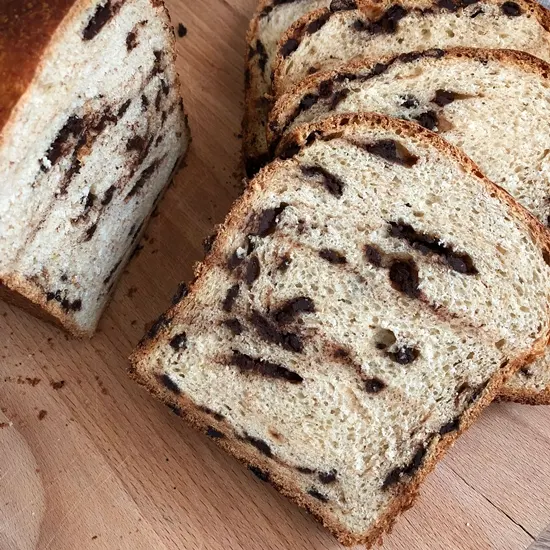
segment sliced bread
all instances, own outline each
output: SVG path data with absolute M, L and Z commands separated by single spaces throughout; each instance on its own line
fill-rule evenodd
M 504 191 L 487 180 L 462 152 L 415 124 L 367 114 L 333 118 L 295 130 L 288 160 L 278 161 L 262 170 L 230 213 L 187 296 L 157 321 L 132 358 L 131 376 L 252 469 L 321 519 L 345 544 L 372 544 L 391 526 L 397 514 L 413 502 L 418 486 L 446 449 L 493 398 L 504 378 L 545 349 L 550 333 L 550 242 L 545 229 Z
M 277 50 L 277 43 L 286 30 L 297 20 L 307 13 L 330 5 L 331 0 L 294 0 L 290 1 L 270 0 L 261 0 L 254 16 L 251 21 L 247 37 L 247 48 L 245 64 L 245 110 L 243 122 L 243 155 L 247 177 L 251 177 L 267 162 L 266 131 L 266 122 L 271 104 L 270 97 L 272 70 L 272 62 Z
M 67 0 L 51 2 L 23 2 L 8 0 L 0 8 L 0 295 L 52 321 L 79 336 L 92 335 L 112 289 L 143 232 L 147 220 L 178 165 L 187 146 L 189 135 L 175 67 L 175 41 L 167 12 L 159 0 Z
M 550 223 L 550 153 L 548 147 L 548 130 L 550 126 L 550 65 L 523 52 L 502 50 L 452 49 L 448 50 L 429 50 L 420 54 L 410 53 L 377 62 L 359 61 L 340 67 L 336 70 L 311 77 L 280 98 L 275 107 L 269 125 L 271 142 L 276 143 L 282 135 L 304 122 L 317 122 L 336 113 L 372 111 L 399 118 L 413 120 L 438 133 L 450 142 L 461 147 L 480 167 L 485 175 L 508 191 L 546 225 Z M 550 403 L 550 360 L 541 359 L 517 374 L 503 390 L 503 396 L 530 403 Z M 284 137 L 279 149 L 285 150 Z
M 353 2 L 344 2 L 346 9 L 342 11 L 326 9 L 310 13 L 299 20 L 284 35 L 279 44 L 279 51 L 274 63 L 273 93 L 278 96 L 315 71 L 326 70 L 359 57 L 368 56 L 372 59 L 431 48 L 469 47 L 490 48 L 508 48 L 525 51 L 550 62 L 550 13 L 534 0 L 480 0 L 405 0 L 398 2 L 387 0 L 377 2 L 366 0 L 357 0 Z M 350 4 L 358 5 L 358 9 L 349 9 Z

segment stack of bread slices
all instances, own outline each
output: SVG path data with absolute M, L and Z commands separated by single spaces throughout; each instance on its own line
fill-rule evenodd
M 175 306 L 157 321 L 132 358 L 132 376 L 265 479 L 317 516 L 344 544 L 374 544 L 415 498 L 420 484 L 444 452 L 492 400 L 499 397 L 531 403 L 550 402 L 550 235 L 547 229 L 550 218 L 550 15 L 541 5 L 525 0 L 263 0 L 249 29 L 245 82 L 244 156 L 250 181 L 243 196 L 233 208 L 191 287 L 178 295 Z

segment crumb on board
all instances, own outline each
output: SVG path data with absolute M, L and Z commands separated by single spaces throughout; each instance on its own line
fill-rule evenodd
M 179 23 L 177 29 L 177 31 L 178 37 L 182 38 L 186 36 L 188 31 L 187 30 L 187 29 L 183 23 Z
M 55 382 L 51 382 L 51 386 L 54 390 L 58 390 L 63 388 L 65 385 L 65 381 L 63 380 L 62 380 Z

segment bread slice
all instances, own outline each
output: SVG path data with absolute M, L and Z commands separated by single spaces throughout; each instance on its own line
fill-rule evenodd
M 546 225 L 550 224 L 550 179 L 550 156 L 547 137 L 550 120 L 550 65 L 525 53 L 505 50 L 460 49 L 430 50 L 420 53 L 407 53 L 392 59 L 382 59 L 377 62 L 357 61 L 340 67 L 336 70 L 311 77 L 280 98 L 275 107 L 270 120 L 270 141 L 275 144 L 284 132 L 290 133 L 298 124 L 320 121 L 336 113 L 374 111 L 399 118 L 417 121 L 462 149 L 491 180 L 507 190 Z M 503 390 L 503 396 L 531 403 L 550 403 L 550 356 L 519 372 Z M 284 138 L 279 150 L 285 148 Z
M 545 229 L 504 191 L 487 180 L 464 154 L 416 124 L 367 114 L 337 117 L 297 129 L 285 161 L 277 161 L 262 170 L 230 213 L 188 296 L 158 320 L 132 357 L 131 376 L 275 486 L 320 518 L 344 544 L 372 543 L 391 526 L 397 514 L 412 503 L 420 483 L 446 449 L 492 399 L 506 377 L 545 348 L 550 334 L 550 241 Z
M 277 56 L 274 62 L 274 92 L 277 97 L 314 71 L 326 70 L 359 57 L 368 56 L 372 59 L 431 48 L 471 47 L 488 48 L 507 48 L 525 51 L 545 60 L 550 61 L 550 13 L 534 0 L 467 0 L 410 0 L 371 2 L 367 0 L 344 2 L 346 9 L 341 11 L 326 9 L 310 13 L 295 23 L 281 39 Z M 358 9 L 349 9 L 350 5 L 357 5 Z M 342 0 L 335 0 L 339 5 Z
M 329 6 L 332 0 L 297 0 L 282 2 L 278 0 L 261 0 L 250 24 L 247 36 L 247 49 L 245 63 L 245 111 L 243 121 L 243 155 L 247 177 L 251 177 L 268 161 L 266 142 L 266 126 L 267 118 L 271 105 L 270 96 L 273 59 L 275 55 L 277 43 L 285 31 L 297 20 L 308 12 Z
M 92 335 L 111 291 L 139 239 L 152 210 L 180 162 L 189 138 L 175 67 L 175 40 L 166 10 L 159 0 L 69 0 L 52 2 L 4 2 L 0 8 L 0 236 L 0 295 L 62 325 L 76 335 Z

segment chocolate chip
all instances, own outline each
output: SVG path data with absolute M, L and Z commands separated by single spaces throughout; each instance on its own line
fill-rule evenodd
M 221 432 L 210 426 L 209 426 L 206 433 L 207 435 L 208 436 L 214 439 L 220 439 L 225 437 L 225 435 Z
M 390 162 L 410 168 L 415 165 L 418 160 L 416 156 L 411 154 L 403 145 L 393 140 L 381 140 L 373 143 L 364 145 L 356 144 L 372 154 Z
M 274 315 L 276 322 L 283 324 L 289 323 L 300 313 L 315 313 L 315 306 L 313 300 L 307 297 L 301 296 L 287 301 L 284 305 L 280 307 Z
M 245 279 L 246 283 L 250 286 L 257 280 L 260 274 L 261 269 L 260 262 L 257 256 L 252 256 L 248 262 L 246 268 Z
M 456 95 L 454 92 L 441 89 L 436 90 L 434 99 L 431 101 L 441 107 L 443 107 L 451 103 L 455 100 Z
M 183 350 L 187 348 L 187 336 L 185 332 L 181 332 L 183 333 L 176 334 L 170 341 L 170 345 L 174 350 L 179 351 Z
M 277 267 L 277 270 L 283 272 L 283 273 L 287 271 L 291 264 L 291 259 L 289 255 L 288 254 L 282 257 Z
M 345 256 L 341 253 L 335 250 L 331 249 L 323 249 L 319 251 L 319 256 L 323 259 L 327 261 L 332 264 L 346 264 L 347 260 Z
M 244 328 L 240 321 L 238 319 L 234 318 L 234 319 L 227 320 L 222 323 L 229 328 L 233 334 L 237 336 L 242 334 L 244 330 Z
M 131 99 L 128 99 L 119 109 L 117 113 L 117 116 L 119 119 L 122 118 L 130 106 L 132 101 Z
M 407 95 L 402 97 L 402 101 L 401 106 L 405 108 L 415 108 L 419 106 L 419 100 L 415 97 L 411 95 Z
M 91 240 L 96 232 L 97 228 L 97 223 L 95 223 L 87 229 L 85 235 L 84 242 L 87 242 Z
M 526 378 L 528 378 L 528 379 L 533 377 L 533 373 L 531 371 L 529 367 L 522 367 L 519 372 Z
M 165 374 L 161 374 L 157 376 L 159 382 L 163 385 L 170 391 L 175 394 L 179 395 L 182 393 L 178 385 L 171 379 L 169 375 Z
M 178 287 L 171 301 L 172 305 L 175 305 L 182 301 L 189 293 L 189 289 L 186 283 L 182 282 Z
M 329 500 L 327 496 L 322 494 L 314 488 L 312 488 L 308 490 L 308 494 L 313 497 L 321 501 L 322 502 L 328 502 L 328 500 Z
M 250 321 L 261 338 L 267 341 L 278 345 L 289 351 L 300 353 L 303 351 L 303 344 L 297 334 L 280 331 L 277 327 L 273 325 L 271 321 L 265 317 L 255 309 L 250 317 Z
M 337 471 L 334 469 L 328 472 L 320 472 L 318 475 L 320 481 L 324 484 L 330 484 L 336 481 L 337 477 Z
M 507 1 L 502 4 L 501 8 L 503 13 L 508 16 L 514 17 L 518 16 L 522 14 L 522 11 L 519 5 L 515 2 L 509 1 Z
M 302 166 L 301 170 L 304 176 L 312 178 L 319 178 L 324 187 L 333 195 L 337 197 L 342 197 L 345 184 L 339 177 L 332 174 L 325 169 L 319 166 Z
M 146 336 L 147 338 L 151 339 L 155 338 L 162 329 L 166 327 L 170 324 L 170 320 L 164 312 L 151 327 L 148 332 Z
M 281 365 L 268 361 L 251 357 L 236 350 L 233 350 L 233 355 L 229 363 L 239 368 L 242 373 L 255 373 L 269 378 L 280 379 L 287 381 L 294 384 L 298 384 L 303 382 L 303 378 L 296 373 Z
M 359 9 L 357 5 L 356 0 L 332 0 L 329 8 L 331 12 L 344 11 Z
M 286 59 L 288 57 L 297 50 L 300 44 L 300 42 L 294 38 L 290 38 L 281 46 L 280 53 L 282 57 Z
M 378 248 L 372 245 L 367 244 L 365 247 L 365 255 L 368 262 L 376 267 L 381 267 L 382 263 L 382 255 Z
M 269 445 L 264 441 L 260 439 L 254 437 L 247 434 L 245 437 L 245 440 L 252 444 L 255 448 L 268 457 L 272 457 L 273 455 L 272 451 Z
M 350 94 L 350 90 L 346 88 L 344 88 L 334 93 L 329 108 L 331 110 L 336 110 L 340 103 L 344 101 L 349 95 Z
M 333 81 L 329 79 L 330 80 L 325 80 L 320 83 L 319 88 L 319 97 L 325 99 L 326 99 L 332 96 L 333 91 L 334 87 L 334 83 Z
M 353 29 L 359 32 L 366 32 L 371 34 L 394 33 L 397 29 L 398 22 L 407 15 L 408 11 L 400 5 L 396 4 L 390 7 L 379 19 L 371 22 L 367 22 L 360 19 L 356 20 L 353 25 Z
M 269 58 L 265 47 L 261 40 L 257 40 L 256 47 L 254 51 L 254 55 L 258 55 L 258 64 L 262 72 L 265 71 L 266 66 Z
M 201 407 L 198 407 L 201 411 L 213 417 L 218 421 L 222 421 L 226 418 L 221 414 L 217 413 L 211 409 L 207 407 L 203 406 L 199 406 Z
M 474 275 L 478 273 L 472 258 L 468 254 L 456 252 L 452 246 L 443 244 L 440 238 L 436 236 L 423 233 L 416 230 L 410 225 L 402 222 L 390 222 L 390 236 L 401 239 L 406 241 L 414 248 L 425 254 L 432 253 L 437 255 L 443 259 L 451 269 L 461 274 Z
M 112 201 L 116 188 L 114 185 L 111 185 L 105 192 L 102 200 L 101 203 L 102 206 L 107 206 Z
M 439 433 L 442 436 L 453 432 L 458 430 L 460 425 L 460 418 L 458 417 L 450 421 L 445 424 L 440 428 Z
M 393 288 L 413 298 L 418 298 L 420 294 L 419 287 L 419 282 L 418 269 L 416 263 L 412 260 L 397 260 L 392 263 L 389 272 L 389 277 Z
M 326 24 L 330 17 L 331 13 L 324 13 L 314 20 L 307 25 L 305 32 L 310 35 L 317 32 Z
M 185 27 L 183 23 L 180 22 L 178 25 L 177 31 L 178 37 L 182 38 L 186 36 L 188 32 L 187 28 Z
M 137 37 L 137 33 L 134 31 L 130 31 L 132 32 L 129 32 L 126 38 L 126 43 L 127 51 L 130 52 L 138 45 Z
M 142 107 L 142 111 L 146 111 L 148 108 L 150 104 L 150 102 L 148 98 L 145 94 L 142 94 L 141 99 Z
M 418 115 L 414 118 L 420 125 L 429 130 L 432 130 L 436 128 L 438 124 L 438 117 L 435 111 L 429 111 L 425 112 Z
M 97 35 L 120 8 L 121 2 L 113 7 L 111 0 L 108 0 L 105 4 L 97 7 L 94 14 L 83 31 L 82 38 L 86 41 L 92 40 Z
M 235 284 L 229 289 L 227 293 L 222 306 L 224 311 L 231 312 L 236 299 L 239 294 L 240 288 L 239 284 Z
M 275 230 L 279 222 L 279 217 L 288 206 L 288 203 L 281 203 L 278 207 L 267 209 L 258 215 L 256 223 L 257 223 L 257 229 L 254 234 L 255 235 L 263 238 L 272 234 Z
M 78 139 L 85 130 L 85 127 L 83 119 L 76 115 L 73 116 L 69 117 L 64 125 L 59 132 L 55 140 L 48 150 L 45 156 L 52 165 L 56 164 L 64 153 L 67 146 L 67 142 L 71 136 Z
M 153 175 L 158 168 L 160 163 L 161 162 L 157 159 L 150 164 L 147 168 L 143 170 L 140 176 L 132 188 L 128 193 L 126 197 L 127 199 L 132 197 L 139 193 L 139 192 L 145 185 Z
M 254 466 L 249 466 L 248 469 L 259 479 L 264 482 L 269 482 L 270 478 L 269 473 L 265 472 L 262 470 Z
M 373 394 L 377 394 L 383 391 L 387 386 L 387 384 L 379 378 L 374 377 L 366 380 L 365 383 L 365 390 L 369 393 Z
M 407 365 L 415 361 L 420 355 L 420 350 L 406 346 L 403 346 L 395 352 L 389 354 L 392 359 L 399 364 L 403 365 Z
M 404 476 L 412 477 L 422 464 L 427 451 L 425 447 L 419 447 L 413 458 L 409 464 L 402 467 L 394 468 L 387 476 L 381 488 L 386 489 L 400 482 Z
M 304 474 L 309 475 L 316 473 L 314 472 L 316 471 L 312 469 L 307 467 L 296 467 L 297 471 Z

